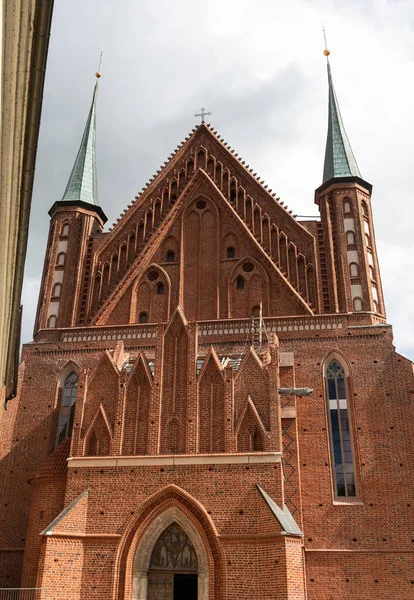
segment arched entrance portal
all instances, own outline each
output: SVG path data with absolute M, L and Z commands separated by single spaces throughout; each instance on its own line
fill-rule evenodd
M 148 575 L 148 600 L 197 600 L 198 562 L 194 547 L 186 533 L 177 523 L 172 523 L 160 536 L 153 550 Z
M 208 600 L 208 587 L 209 579 L 207 554 L 202 540 L 199 533 L 189 518 L 176 507 L 172 507 L 155 519 L 145 532 L 135 554 L 133 573 L 133 587 L 132 600 Z

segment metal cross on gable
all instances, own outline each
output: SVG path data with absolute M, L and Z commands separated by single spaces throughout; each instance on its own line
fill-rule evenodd
M 200 115 L 201 119 L 201 122 L 204 123 L 205 121 L 205 116 L 213 114 L 210 112 L 205 112 L 207 111 L 203 108 L 201 108 L 201 112 L 194 115 L 194 116 L 199 117 Z

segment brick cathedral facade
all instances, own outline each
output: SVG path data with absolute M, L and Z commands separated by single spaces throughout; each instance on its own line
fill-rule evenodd
M 414 598 L 413 466 L 412 431 L 414 389 L 413 364 L 394 350 L 391 326 L 386 322 L 371 208 L 371 186 L 362 178 L 345 133 L 329 68 L 329 123 L 323 183 L 314 194 L 321 218 L 300 222 L 212 128 L 202 122 L 172 154 L 110 231 L 102 232 L 106 218 L 97 201 L 95 154 L 96 88 L 81 145 L 63 199 L 53 204 L 33 341 L 23 347 L 17 398 L 10 401 L 4 419 L 0 461 L 1 488 L 0 587 L 41 588 L 40 598 L 116 600 L 271 600 L 408 599 Z

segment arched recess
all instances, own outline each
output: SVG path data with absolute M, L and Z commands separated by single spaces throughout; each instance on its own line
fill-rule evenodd
M 285 234 L 281 233 L 279 237 L 279 266 L 281 271 L 286 275 L 288 275 L 288 255 L 287 246 L 288 242 L 287 238 Z
M 267 433 L 252 401 L 250 397 L 249 397 L 244 409 L 240 416 L 236 429 L 237 448 L 237 452 L 247 452 L 266 451 L 266 443 Z
M 265 214 L 262 219 L 262 242 L 263 246 L 267 252 L 269 255 L 270 253 L 271 244 L 270 239 L 270 222 L 269 218 L 267 214 Z
M 147 454 L 148 448 L 149 409 L 152 383 L 152 378 L 150 374 L 148 366 L 144 357 L 140 354 L 128 378 L 126 386 L 122 450 L 122 455 L 140 455 Z
M 112 436 L 112 432 L 103 407 L 101 404 L 85 436 L 84 443 L 84 456 L 108 456 L 110 453 L 110 449 Z
M 145 272 L 137 282 L 133 289 L 130 317 L 130 322 L 133 323 L 139 322 L 139 315 L 145 312 L 148 316 L 148 322 L 152 323 L 168 321 L 169 317 L 171 288 L 171 281 L 166 271 L 160 265 L 152 264 L 147 268 Z
M 183 218 L 183 245 L 184 255 L 182 259 L 183 269 L 183 299 L 184 313 L 189 320 L 206 320 L 218 318 L 219 257 L 218 244 L 219 225 L 218 208 L 212 200 L 203 196 L 195 199 L 189 206 Z
M 126 269 L 127 265 L 127 246 L 126 242 L 121 245 L 120 249 L 119 270 L 119 274 L 121 277 L 124 273 Z
M 159 199 L 157 199 L 155 203 L 154 210 L 154 229 L 157 228 L 160 223 L 161 219 L 161 200 Z
M 225 404 L 225 384 L 222 370 L 216 352 L 212 348 L 204 363 L 198 378 L 199 428 L 199 452 L 204 453 L 219 453 L 225 451 L 225 423 L 226 419 Z
M 177 308 L 170 321 L 165 333 L 164 342 L 164 352 L 162 374 L 161 428 L 160 437 L 160 454 L 179 454 L 185 452 L 186 445 L 185 426 L 187 419 L 188 378 L 187 374 L 190 349 L 190 341 L 187 322 L 180 308 Z
M 196 550 L 200 570 L 200 563 L 207 565 L 208 575 L 204 580 L 207 585 L 207 590 L 199 590 L 198 600 L 205 600 L 213 598 L 217 600 L 224 600 L 227 596 L 225 569 L 225 555 L 219 541 L 217 530 L 212 519 L 203 505 L 187 492 L 176 485 L 171 484 L 160 489 L 147 499 L 138 504 L 134 515 L 126 526 L 122 537 L 118 545 L 114 568 L 114 573 L 120 574 L 112 580 L 114 585 L 112 598 L 116 598 L 120 600 L 145 599 L 146 596 L 132 596 L 135 575 L 135 587 L 140 580 L 145 593 L 146 582 L 145 578 L 150 562 L 153 549 L 164 528 L 173 522 L 177 522 L 189 536 Z M 170 515 L 170 520 L 164 520 L 162 516 L 171 509 L 175 509 Z M 152 523 L 159 522 L 159 527 L 152 529 Z M 193 535 L 194 528 L 203 547 L 199 546 L 197 535 Z M 149 543 L 143 545 L 144 538 Z M 147 534 L 150 529 L 154 535 Z M 205 551 L 206 561 L 202 558 Z M 140 558 L 134 561 L 139 553 Z M 162 523 L 157 520 L 161 517 Z

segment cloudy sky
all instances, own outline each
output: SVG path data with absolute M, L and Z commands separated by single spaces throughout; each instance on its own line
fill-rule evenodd
M 396 349 L 414 360 L 414 276 L 412 264 L 414 249 L 414 195 L 412 189 L 413 155 L 414 7 L 412 0 L 184 0 L 69 0 L 55 2 L 48 62 L 23 299 L 24 311 L 22 342 L 31 340 L 49 221 L 47 210 L 61 197 L 76 155 L 91 100 L 100 49 L 104 49 L 97 113 L 97 139 L 99 199 L 110 225 L 198 120 L 193 116 L 203 106 L 214 114 L 208 119 L 231 146 L 242 156 L 296 214 L 317 215 L 313 192 L 321 183 L 327 122 L 327 80 L 323 46 L 322 21 L 326 29 L 334 81 L 348 135 L 363 177 L 374 186 L 372 203 L 388 320 L 394 327 Z

